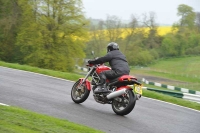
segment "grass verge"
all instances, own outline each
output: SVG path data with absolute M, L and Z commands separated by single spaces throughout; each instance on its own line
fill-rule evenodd
M 90 128 L 89 127 L 73 123 L 66 120 L 64 120 L 48 116 L 39 114 L 29 111 L 15 107 L 5 106 L 0 106 L 0 113 L 1 111 L 0 120 L 0 132 L 3 133 L 34 133 L 38 132 L 45 133 L 102 133 L 102 131 L 97 130 Z
M 39 68 L 26 65 L 22 65 L 11 63 L 7 63 L 0 61 L 0 66 L 9 67 L 7 68 L 12 68 L 20 70 L 28 71 L 38 73 L 47 75 L 51 76 L 65 79 L 75 81 L 81 77 L 83 77 L 83 75 L 75 74 L 76 73 L 71 73 L 56 71 L 47 69 L 43 69 Z
M 165 79 L 169 79 L 170 80 L 166 81 L 168 83 L 162 83 L 178 87 L 185 88 L 192 90 L 200 91 L 199 87 L 200 85 L 200 73 L 199 69 L 200 65 L 200 56 L 186 56 L 188 57 L 171 58 L 165 59 L 161 59 L 153 63 L 147 67 L 133 67 L 131 70 L 131 72 L 134 76 L 134 74 L 138 74 L 149 77 L 148 76 Z
M 160 93 L 147 90 L 143 90 L 143 96 L 150 98 L 151 98 L 167 102 L 179 105 L 190 108 L 195 109 L 200 111 L 200 104 L 195 102 L 193 102 L 186 100 L 170 96 L 166 95 Z

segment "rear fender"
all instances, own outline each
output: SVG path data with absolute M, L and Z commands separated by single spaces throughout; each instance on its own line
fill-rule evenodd
M 116 91 L 124 89 L 134 90 L 130 87 L 128 86 L 122 86 L 116 89 L 118 90 Z
M 84 78 L 80 78 L 79 81 L 80 79 L 80 83 L 78 84 L 82 84 L 81 83 L 86 85 L 86 87 L 90 92 L 91 88 L 91 84 L 89 80 L 86 80 L 85 83 L 82 83 L 82 82 Z

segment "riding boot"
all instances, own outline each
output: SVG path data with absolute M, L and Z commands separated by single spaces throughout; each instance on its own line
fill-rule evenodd
M 99 84 L 95 90 L 94 92 L 97 93 L 104 93 L 109 92 L 106 85 L 106 76 L 102 73 L 99 75 L 101 79 L 100 78 L 100 83 Z

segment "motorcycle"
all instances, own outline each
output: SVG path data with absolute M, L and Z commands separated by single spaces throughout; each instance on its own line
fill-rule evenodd
M 87 99 L 89 95 L 91 90 L 93 91 L 93 96 L 95 101 L 102 104 L 111 104 L 112 106 L 113 111 L 118 115 L 126 115 L 130 113 L 134 108 L 137 100 L 142 97 L 142 84 L 134 77 L 130 75 L 124 75 L 120 77 L 118 77 L 114 79 L 107 79 L 106 82 L 108 92 L 104 93 L 106 92 L 96 94 L 94 90 L 96 89 L 100 81 L 99 73 L 103 71 L 110 70 L 111 68 L 102 64 L 100 64 L 94 65 L 90 64 L 85 65 L 88 67 L 88 71 L 87 75 L 83 78 L 81 78 L 77 81 L 76 81 L 71 90 L 71 97 L 74 102 L 78 104 L 83 102 Z M 90 76 L 90 82 L 88 79 Z

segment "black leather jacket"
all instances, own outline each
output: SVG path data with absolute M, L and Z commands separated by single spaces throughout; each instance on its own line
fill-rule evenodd
M 90 61 L 91 64 L 102 64 L 106 62 L 109 62 L 109 64 L 112 69 L 113 70 L 122 74 L 129 74 L 130 70 L 128 63 L 124 54 L 123 54 L 118 50 L 112 50 L 114 51 L 109 51 L 106 55 L 95 60 Z

